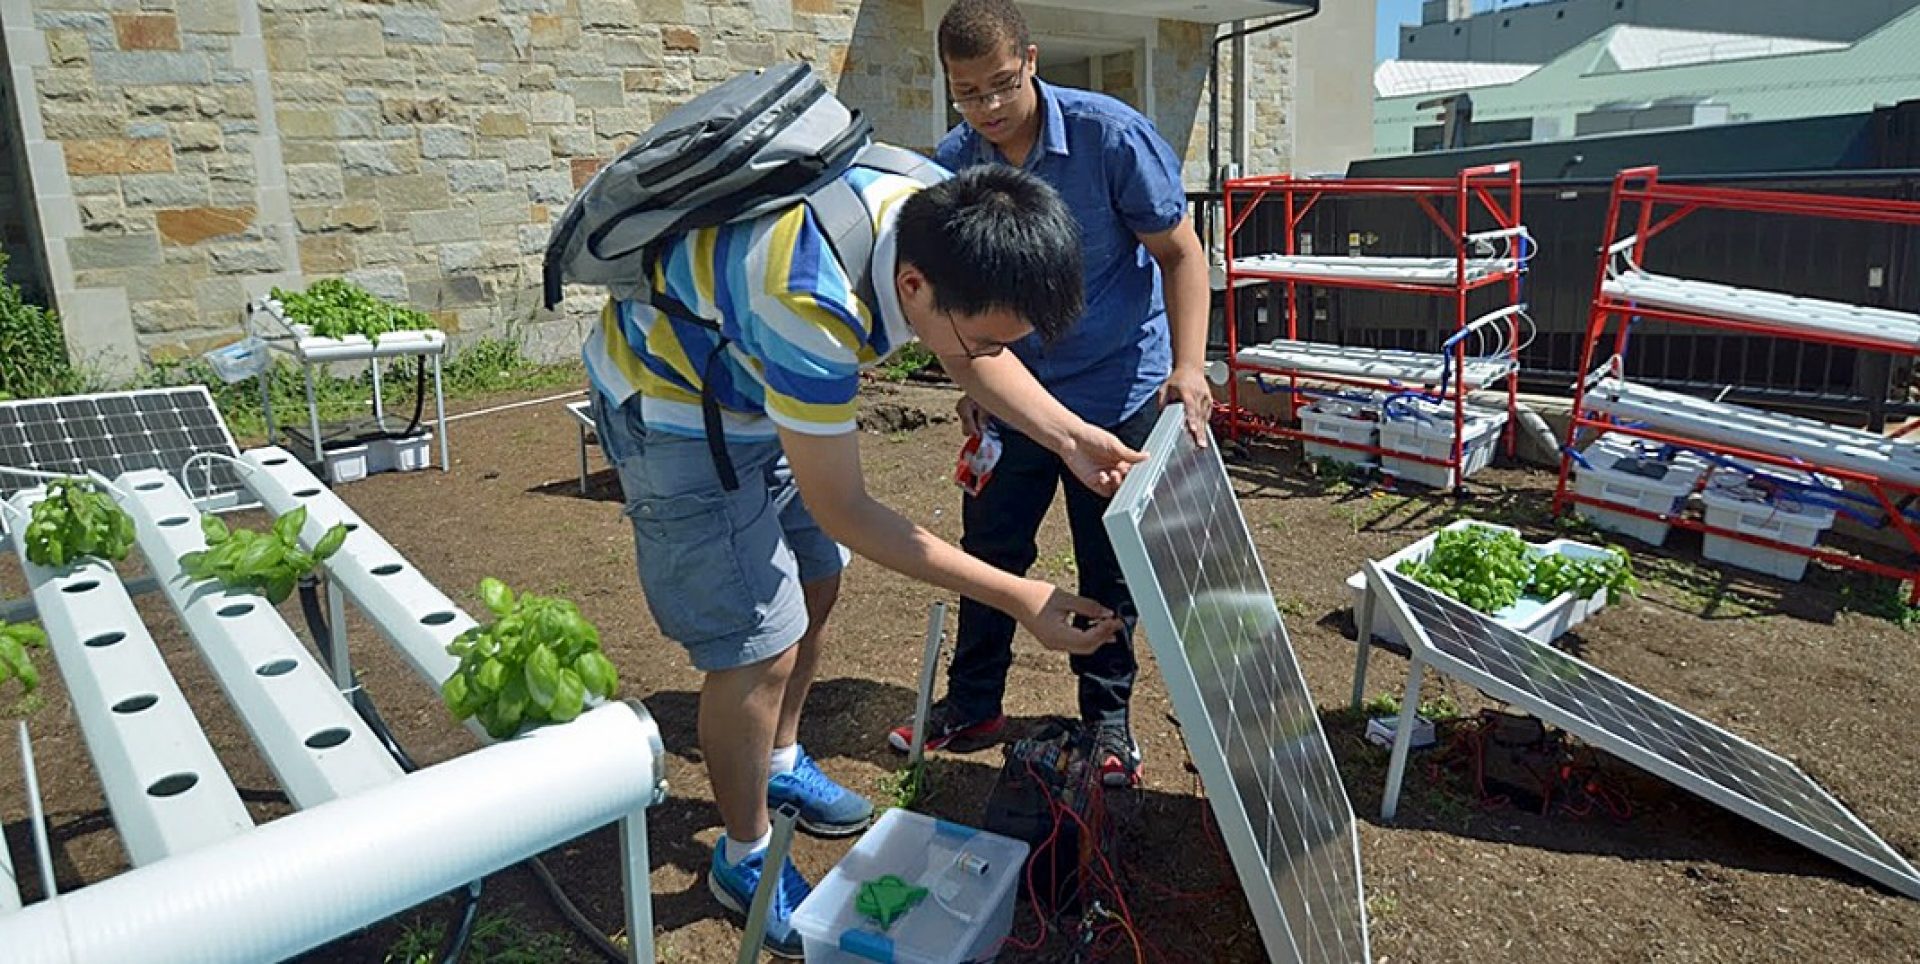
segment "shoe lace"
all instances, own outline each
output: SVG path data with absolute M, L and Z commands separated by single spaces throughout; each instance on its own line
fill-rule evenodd
M 1124 764 L 1130 762 L 1135 753 L 1129 729 L 1125 723 L 1112 722 L 1097 724 L 1095 728 L 1095 746 L 1101 753 L 1114 756 Z
M 779 883 L 774 896 L 774 914 L 780 919 L 788 919 L 809 894 L 811 886 L 790 860 L 783 862 Z
M 789 776 L 808 790 L 830 799 L 838 796 L 842 791 L 841 787 L 824 774 L 810 756 L 802 751 Z

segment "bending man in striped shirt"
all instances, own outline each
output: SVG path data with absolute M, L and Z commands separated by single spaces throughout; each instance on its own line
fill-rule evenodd
M 1089 486 L 1110 493 L 1140 454 L 1066 410 L 1005 347 L 1035 331 L 1044 339 L 1060 335 L 1083 310 L 1079 242 L 1074 220 L 1052 188 L 1017 170 L 983 166 L 924 190 L 912 180 L 857 167 L 845 174 L 875 223 L 871 303 L 862 298 L 805 205 L 752 220 L 688 233 L 664 244 L 652 285 L 719 329 L 659 314 L 645 298 L 611 301 L 585 347 L 602 447 L 617 466 L 634 528 L 640 580 L 653 618 L 705 674 L 699 709 L 700 743 L 726 831 L 714 855 L 709 886 L 724 905 L 742 912 L 760 875 L 770 803 L 796 803 L 802 828 L 824 835 L 855 834 L 871 821 L 871 804 L 827 778 L 797 744 L 798 724 L 849 548 L 876 563 L 1005 611 L 1049 649 L 1085 654 L 1111 638 L 1121 624 L 1110 610 L 1043 582 L 1006 573 L 969 556 L 877 501 L 863 487 L 856 423 L 858 374 L 917 337 L 970 397 L 1054 452 Z M 801 945 L 787 918 L 808 887 L 788 864 L 767 929 L 769 950 L 798 957 Z M 723 486 L 700 406 L 703 387 L 715 395 L 738 488 Z

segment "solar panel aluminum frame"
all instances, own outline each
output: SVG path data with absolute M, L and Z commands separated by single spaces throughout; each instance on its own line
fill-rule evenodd
M 1236 873 L 1257 924 L 1269 961 L 1302 962 L 1310 960 L 1297 949 L 1286 913 L 1267 866 L 1242 856 L 1262 853 L 1252 820 L 1236 790 L 1223 735 L 1216 730 L 1202 698 L 1202 687 L 1183 651 L 1172 608 L 1152 577 L 1154 569 L 1139 522 L 1170 465 L 1180 454 L 1197 454 L 1187 432 L 1182 408 L 1175 404 L 1165 409 L 1143 448 L 1148 458 L 1132 469 L 1102 518 L 1157 662 L 1194 765 L 1200 775 Z M 1361 964 L 1372 960 L 1358 840 L 1351 804 L 1341 786 L 1339 800 L 1347 831 L 1359 926 Z M 1329 770 L 1338 775 L 1324 731 L 1314 715 L 1315 750 L 1327 756 Z M 1225 467 L 1216 444 L 1210 444 L 1203 454 L 1225 480 Z M 1270 590 L 1264 599 L 1275 606 L 1274 619 L 1283 645 L 1290 645 Z M 1240 535 L 1252 547 L 1252 536 L 1234 500 Z M 1256 551 L 1252 556 L 1263 583 L 1271 588 Z M 1304 693 L 1307 685 L 1294 660 L 1295 677 Z
M 1420 701 L 1420 684 L 1427 666 L 1468 683 L 1495 699 L 1522 708 L 1544 722 L 1557 727 L 1610 754 L 1851 869 L 1907 897 L 1920 900 L 1920 875 L 1853 813 L 1792 762 L 1557 649 L 1551 651 L 1589 673 L 1640 694 L 1682 716 L 1688 717 L 1775 761 L 1802 777 L 1824 801 L 1852 822 L 1854 830 L 1877 843 L 1900 863 L 1896 866 L 1845 845 L 1775 811 L 1757 799 L 1732 792 L 1600 726 L 1591 725 L 1551 703 L 1439 650 L 1394 583 L 1416 584 L 1370 560 L 1365 564 L 1368 586 L 1365 610 L 1381 610 L 1400 630 L 1412 649 L 1408 680 L 1393 744 L 1381 813 L 1382 821 L 1394 820 Z M 1513 633 L 1463 605 L 1435 593 L 1442 603 L 1478 620 L 1493 633 Z M 1545 648 L 1521 636 L 1529 647 Z

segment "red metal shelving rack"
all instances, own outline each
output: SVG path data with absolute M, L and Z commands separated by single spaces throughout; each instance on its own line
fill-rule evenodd
M 1817 330 L 1813 327 L 1633 301 L 1605 289 L 1615 260 L 1625 258 L 1630 267 L 1642 266 L 1648 242 L 1699 210 L 1713 210 L 1793 216 L 1920 227 L 1920 203 L 1830 195 L 1660 184 L 1657 166 L 1619 171 L 1614 181 L 1580 371 L 1585 373 L 1578 383 L 1553 506 L 1556 515 L 1577 503 L 1808 557 L 1911 583 L 1908 602 L 1920 605 L 1920 534 L 1897 502 L 1920 494 L 1920 486 L 1849 466 L 1820 461 L 1818 455 L 1784 455 L 1616 419 L 1588 404 L 1597 384 L 1608 374 L 1624 383 L 1629 331 L 1635 318 L 1920 358 L 1920 341 L 1858 332 Z M 1583 430 L 1623 435 L 1798 472 L 1817 472 L 1864 489 L 1913 554 L 1904 567 L 1826 549 L 1798 546 L 1708 524 L 1681 513 L 1669 516 L 1585 496 L 1568 484 Z M 1611 328 L 1616 328 L 1602 370 L 1596 370 L 1596 357 Z M 1622 239 L 1619 234 L 1627 209 L 1632 206 L 1634 232 Z M 1726 405 L 1727 412 L 1751 412 L 1743 407 Z
M 1519 337 L 1518 314 L 1525 260 L 1518 250 L 1530 241 L 1521 219 L 1520 164 L 1511 162 L 1464 169 L 1452 178 L 1327 180 L 1281 175 L 1232 179 L 1225 186 L 1226 323 L 1228 384 L 1225 423 L 1229 439 L 1247 432 L 1297 439 L 1447 468 L 1456 489 L 1461 485 L 1468 395 L 1473 389 L 1467 350 L 1469 295 L 1490 286 L 1507 285 L 1507 306 L 1470 323 L 1476 327 L 1506 324 L 1506 372 L 1487 381 L 1506 381 L 1507 401 L 1506 441 L 1510 455 L 1515 442 Z M 1454 309 L 1454 329 L 1439 353 L 1431 355 L 1439 378 L 1416 381 L 1318 371 L 1296 365 L 1242 358 L 1235 291 L 1246 281 L 1285 284 L 1285 339 L 1298 342 L 1298 289 L 1300 284 L 1450 298 Z M 1283 258 L 1296 258 L 1300 223 L 1323 198 L 1404 197 L 1417 205 L 1449 240 L 1452 250 L 1450 276 L 1437 283 L 1368 276 L 1361 272 L 1341 276 L 1262 266 L 1236 253 L 1236 236 L 1257 209 L 1276 200 L 1284 206 Z M 1242 382 L 1249 376 L 1287 379 L 1287 422 L 1299 423 L 1302 382 L 1385 391 L 1403 391 L 1417 386 L 1425 396 L 1452 404 L 1454 433 L 1450 458 L 1436 458 L 1312 434 L 1246 410 L 1241 401 Z M 1484 259 L 1469 248 L 1499 243 L 1508 247 L 1511 256 Z M 1444 259 L 1342 259 L 1386 269 L 1393 261 L 1437 263 Z M 1474 234 L 1474 223 L 1482 218 L 1493 227 Z

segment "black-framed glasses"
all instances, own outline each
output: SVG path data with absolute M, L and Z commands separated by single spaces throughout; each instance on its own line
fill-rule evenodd
M 956 321 L 949 311 L 945 315 L 949 321 L 950 326 L 963 353 L 968 360 L 995 357 L 1003 353 L 1009 346 L 1008 342 L 990 341 L 986 347 L 977 348 L 969 342 L 961 332 Z
M 963 97 L 957 97 L 950 101 L 950 106 L 957 112 L 964 114 L 980 110 L 988 110 L 998 106 L 1022 88 L 1026 81 L 1027 68 L 1024 61 L 1015 76 L 1004 83 L 990 90 Z

